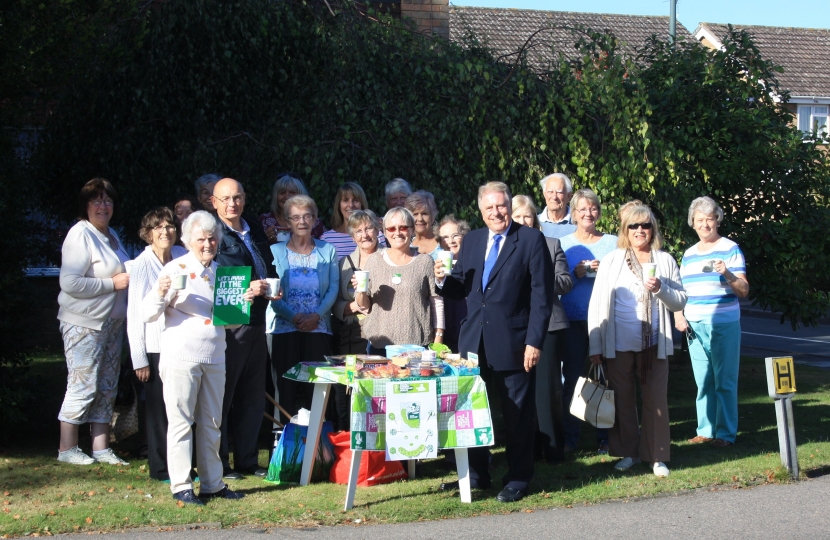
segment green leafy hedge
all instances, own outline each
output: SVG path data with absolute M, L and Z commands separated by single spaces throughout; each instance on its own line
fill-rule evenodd
M 522 62 L 515 66 L 496 62 L 487 49 L 471 39 L 459 44 L 427 39 L 382 16 L 364 17 L 346 0 L 327 4 L 317 1 L 197 1 L 157 3 L 107 32 L 108 46 L 95 52 L 86 72 L 65 84 L 56 116 L 40 149 L 38 174 L 52 209 L 70 216 L 79 186 L 93 175 L 111 178 L 124 199 L 123 223 L 132 231 L 147 208 L 170 200 L 175 192 L 191 189 L 194 178 L 209 171 L 237 177 L 247 187 L 249 210 L 264 211 L 278 171 L 300 171 L 327 218 L 335 190 L 342 181 L 357 181 L 365 187 L 373 208 L 382 209 L 382 185 L 397 175 L 435 194 L 442 214 L 451 211 L 479 223 L 475 201 L 476 186 L 487 180 L 503 180 L 542 203 L 538 180 L 550 172 L 565 171 L 578 186 L 596 189 L 606 207 L 600 229 L 616 231 L 615 208 L 634 196 L 648 202 L 659 215 L 670 250 L 677 256 L 697 238 L 685 223 L 688 205 L 697 195 L 710 194 L 728 210 L 723 230 L 741 244 L 747 256 L 754 300 L 779 311 L 793 323 L 811 323 L 828 309 L 827 285 L 820 271 L 828 266 L 828 165 L 826 155 L 791 127 L 792 115 L 773 101 L 772 92 L 787 98 L 776 82 L 777 68 L 760 54 L 748 35 L 735 33 L 725 40 L 725 51 L 711 52 L 696 44 L 680 44 L 675 51 L 657 39 L 647 44 L 636 59 L 619 56 L 613 36 L 584 31 L 575 34 L 581 57 L 571 61 L 561 58 L 553 70 L 541 75 Z

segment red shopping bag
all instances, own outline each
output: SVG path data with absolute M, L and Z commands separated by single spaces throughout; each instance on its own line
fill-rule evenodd
M 363 453 L 358 478 L 358 486 L 370 486 L 392 482 L 403 479 L 407 479 L 408 475 L 400 461 L 386 461 L 384 452 L 367 451 Z M 329 478 L 331 482 L 341 484 L 348 484 L 352 453 L 350 446 L 350 432 L 346 431 L 327 434 L 334 448 L 335 459 L 334 465 L 331 469 Z

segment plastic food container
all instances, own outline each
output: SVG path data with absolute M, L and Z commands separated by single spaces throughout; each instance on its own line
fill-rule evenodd
M 416 345 L 390 345 L 385 347 L 386 355 L 388 359 L 406 352 L 417 352 L 424 351 L 424 347 Z

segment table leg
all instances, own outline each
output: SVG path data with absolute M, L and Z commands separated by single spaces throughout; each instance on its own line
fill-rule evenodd
M 461 502 L 466 503 L 471 503 L 471 491 L 470 472 L 467 448 L 456 448 L 455 452 L 459 486 Z
M 349 477 L 344 510 L 349 510 L 353 508 L 354 496 L 355 496 L 363 450 L 354 450 L 352 453 Z
M 416 461 L 418 460 L 411 459 L 413 460 L 408 460 L 407 468 L 408 476 L 409 479 L 415 479 L 416 475 Z
M 315 383 L 312 403 L 307 434 L 300 480 L 300 485 L 303 486 L 310 484 L 313 467 L 315 461 L 326 408 L 332 384 L 330 383 Z

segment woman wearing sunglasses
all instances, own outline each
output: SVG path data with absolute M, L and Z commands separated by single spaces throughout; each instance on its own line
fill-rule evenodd
M 369 272 L 369 293 L 357 292 L 355 298 L 360 309 L 368 314 L 363 325 L 364 335 L 369 340 L 368 353 L 385 355 L 385 345 L 406 344 L 427 345 L 435 333 L 431 324 L 432 298 L 435 294 L 434 263 L 429 255 L 414 253 L 410 247 L 416 221 L 410 211 L 404 208 L 393 208 L 384 216 L 383 227 L 389 248 L 379 250 L 368 258 L 364 270 Z
M 587 319 L 588 305 L 593 289 L 597 270 L 603 257 L 615 249 L 617 244 L 617 236 L 599 232 L 595 226 L 602 214 L 601 204 L 596 194 L 591 189 L 580 189 L 574 193 L 570 203 L 571 218 L 577 228 L 574 233 L 561 238 L 561 247 L 566 256 L 573 284 L 569 293 L 561 295 L 561 301 L 570 324 L 564 333 L 562 372 L 564 379 L 562 399 L 564 415 L 564 452 L 568 453 L 576 449 L 579 444 L 581 420 L 569 413 L 570 405 L 578 378 L 584 374 L 587 368 L 589 347 Z M 608 453 L 607 430 L 597 430 L 596 439 L 600 454 Z
M 609 431 L 609 455 L 623 457 L 614 467 L 622 472 L 642 461 L 648 463 L 656 476 L 663 477 L 670 475 L 665 462 L 670 461 L 670 434 L 667 399 L 668 365 L 667 355 L 673 351 L 671 312 L 680 311 L 685 306 L 687 297 L 680 280 L 679 268 L 671 255 L 661 250 L 662 240 L 656 220 L 648 206 L 640 205 L 630 208 L 624 215 L 619 234 L 618 248 L 602 259 L 589 305 L 588 320 L 591 362 L 596 365 L 606 360 L 609 385 L 615 392 L 615 424 Z M 638 422 L 636 397 L 638 381 L 642 402 L 642 422 Z

